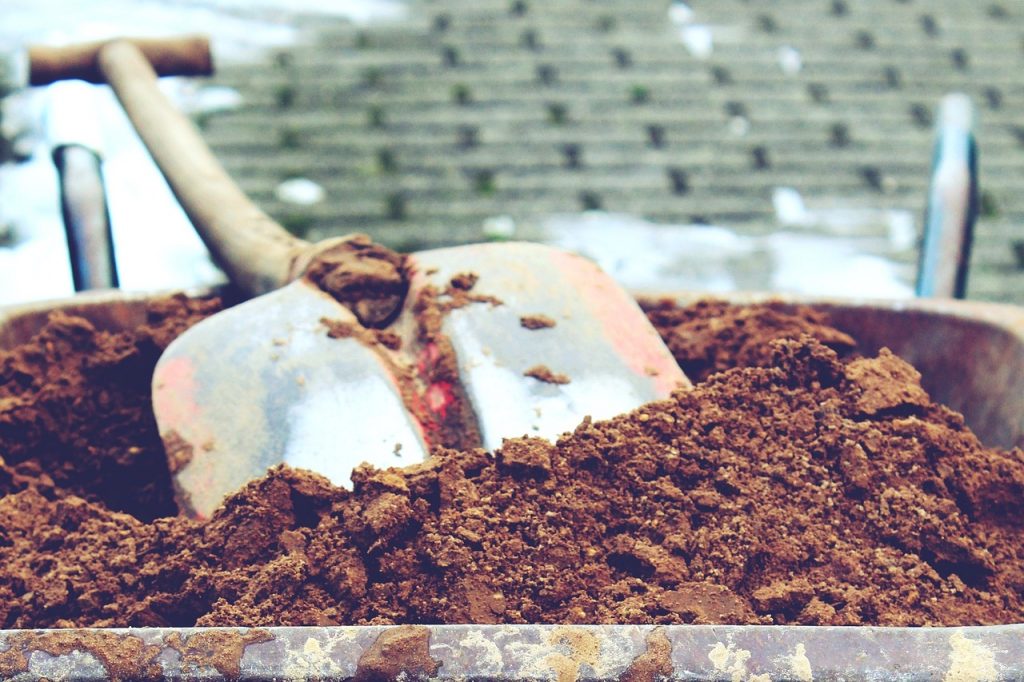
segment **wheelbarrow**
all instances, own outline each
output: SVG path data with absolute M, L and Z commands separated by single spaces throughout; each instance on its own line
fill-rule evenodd
M 15 679 L 340 679 L 551 679 L 566 680 L 723 679 L 760 680 L 1019 679 L 1024 677 L 1024 625 L 942 628 L 751 626 L 488 626 L 459 624 L 380 627 L 163 628 L 0 631 L 0 674 Z M 788 303 L 813 305 L 828 311 L 836 325 L 856 336 L 869 354 L 883 344 L 917 365 L 932 396 L 968 413 L 967 420 L 985 443 L 1008 446 L 1024 444 L 1021 397 L 1024 393 L 1024 311 L 1019 307 L 947 300 L 873 301 L 829 301 L 788 298 Z M 51 310 L 60 310 L 84 316 L 104 330 L 128 329 L 142 322 L 147 297 L 104 291 L 57 302 L 11 307 L 0 312 L 0 345 L 7 347 L 24 341 L 41 328 Z M 691 292 L 657 292 L 685 303 L 700 298 Z M 739 304 L 769 297 L 764 294 L 724 297 Z
M 150 680 L 217 679 L 263 680 L 286 679 L 381 679 L 598 680 L 688 679 L 693 680 L 919 680 L 924 679 L 1011 680 L 1024 678 L 1024 624 L 977 627 L 904 628 L 795 626 L 611 625 L 570 626 L 457 624 L 453 625 L 233 628 L 161 628 L 0 631 L 0 676 L 9 679 Z M 967 419 L 984 443 L 1007 446 L 1024 444 L 1024 309 L 1014 306 L 949 300 L 845 301 L 788 298 L 790 304 L 808 304 L 827 311 L 836 326 L 860 339 L 864 353 L 885 345 L 917 365 L 932 396 L 967 412 Z M 84 293 L 62 301 L 15 306 L 0 311 L 0 348 L 30 340 L 55 309 L 83 316 L 99 328 L 114 331 L 134 328 L 144 322 L 146 304 L 153 296 L 109 291 Z M 735 304 L 767 299 L 768 294 L 724 296 Z M 659 292 L 683 303 L 700 298 L 691 292 Z

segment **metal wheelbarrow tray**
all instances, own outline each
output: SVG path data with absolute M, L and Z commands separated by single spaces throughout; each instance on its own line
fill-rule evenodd
M 0 631 L 0 678 L 13 679 L 123 680 L 128 679 L 394 679 L 508 679 L 597 680 L 613 679 L 820 680 L 1007 680 L 1024 678 L 1024 624 L 972 627 L 903 628 L 867 627 L 673 625 L 511 626 L 505 625 L 438 625 L 233 628 L 179 628 L 16 630 Z M 936 400 L 964 413 L 967 422 L 986 445 L 1008 447 L 1024 445 L 1024 309 L 1013 306 L 944 300 L 844 301 L 781 297 L 787 303 L 812 305 L 829 313 L 835 326 L 853 335 L 865 353 L 886 345 L 921 370 L 924 386 Z M 103 330 L 126 329 L 143 323 L 145 306 L 152 296 L 107 292 L 81 295 L 59 302 L 22 305 L 0 310 L 0 348 L 26 341 L 42 327 L 52 309 L 85 316 Z M 718 297 L 738 304 L 781 298 L 766 294 L 733 294 Z M 703 296 L 686 292 L 657 292 L 685 305 Z

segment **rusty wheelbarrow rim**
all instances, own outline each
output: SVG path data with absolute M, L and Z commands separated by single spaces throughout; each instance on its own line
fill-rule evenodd
M 436 625 L 233 628 L 163 628 L 0 631 L 0 675 L 5 679 L 135 680 L 140 679 L 238 679 L 251 680 L 336 679 L 643 680 L 663 678 L 697 680 L 1008 680 L 1024 678 L 1024 624 L 989 626 L 920 628 L 805 626 L 610 625 Z
M 1024 307 L 1013 304 L 970 300 L 915 298 L 900 299 L 820 297 L 770 292 L 743 291 L 737 292 L 700 292 L 653 289 L 631 290 L 635 298 L 648 300 L 669 299 L 684 305 L 707 299 L 723 300 L 735 304 L 752 304 L 775 301 L 791 305 L 806 305 L 831 309 L 842 307 L 876 308 L 899 312 L 919 311 L 978 321 L 1005 330 L 1024 341 Z M 139 311 L 146 302 L 178 294 L 194 297 L 221 294 L 231 291 L 227 286 L 168 290 L 156 292 L 134 292 L 118 290 L 95 290 L 76 293 L 72 296 L 0 306 L 0 348 L 10 346 L 12 335 L 6 328 L 13 324 L 15 333 L 32 333 L 43 324 L 49 312 L 56 310 L 72 313 L 94 313 L 113 307 L 112 314 L 102 315 L 101 324 L 130 324 L 142 319 Z
M 987 680 L 1024 678 L 1024 624 L 921 628 L 898 627 L 638 625 L 459 625 L 351 626 L 240 628 L 97 628 L 0 631 L 0 678 L 22 679 L 124 680 L 129 679 L 384 679 L 404 673 L 407 679 L 529 679 L 590 680 L 620 679 L 863 680 Z M 990 324 L 1024 340 L 1024 308 L 1005 304 L 919 299 L 902 300 L 828 299 L 760 293 L 733 293 L 709 296 L 684 292 L 633 292 L 644 298 L 670 298 L 682 304 L 711 297 L 735 303 L 753 303 L 770 300 L 828 308 L 838 306 L 877 307 L 892 311 L 928 312 Z M 37 331 L 52 310 L 86 314 L 100 326 L 114 329 L 143 322 L 144 304 L 162 294 L 106 291 L 0 308 L 0 347 L 8 346 Z M 204 295 L 212 290 L 193 290 L 188 295 Z
M 980 321 L 1009 330 L 1024 339 L 1024 306 L 1006 303 L 972 300 L 941 298 L 892 298 L 817 296 L 811 295 L 756 291 L 714 292 L 702 292 L 644 289 L 630 291 L 638 299 L 671 299 L 681 304 L 689 304 L 705 299 L 719 299 L 735 304 L 753 304 L 771 301 L 780 301 L 786 304 L 801 304 L 829 309 L 839 307 L 882 308 L 896 312 L 921 311 Z

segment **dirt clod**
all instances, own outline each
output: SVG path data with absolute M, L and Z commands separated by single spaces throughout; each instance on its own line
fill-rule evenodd
M 541 382 L 558 385 L 563 385 L 571 383 L 571 379 L 567 375 L 553 371 L 547 365 L 540 364 L 529 368 L 524 372 L 524 376 L 533 378 Z
M 522 316 L 520 319 L 520 325 L 524 328 L 531 330 L 536 330 L 555 327 L 557 322 L 551 317 L 541 314 Z
M 305 272 L 305 276 L 352 311 L 363 326 L 371 328 L 382 327 L 395 318 L 399 312 L 408 288 L 408 283 L 404 273 L 404 256 L 373 242 L 365 235 L 356 235 L 319 255 Z
M 471 447 L 438 448 L 426 463 L 383 471 L 364 466 L 353 472 L 354 490 L 336 488 L 319 475 L 278 466 L 234 495 L 205 523 L 174 515 L 168 467 L 149 406 L 149 377 L 163 346 L 191 323 L 218 309 L 217 302 L 177 298 L 154 305 L 146 325 L 121 333 L 103 332 L 82 318 L 56 315 L 34 340 L 0 355 L 0 628 L 470 623 L 729 623 L 855 625 L 975 625 L 1024 621 L 1024 452 L 984 448 L 957 414 L 930 401 L 914 369 L 885 350 L 874 357 L 854 358 L 852 341 L 815 310 L 705 303 L 682 309 L 659 303 L 648 311 L 698 384 L 606 422 L 585 421 L 554 444 L 530 438 L 509 439 L 494 453 Z M 433 674 L 422 638 L 411 631 L 406 642 L 383 641 L 360 668 L 366 678 L 389 675 L 391 658 L 415 662 L 424 675 Z M 645 679 L 662 671 L 666 643 L 652 636 L 630 679 Z M 20 670 L 21 660 L 0 658 L 0 665 Z M 200 653 L 202 640 L 179 643 Z

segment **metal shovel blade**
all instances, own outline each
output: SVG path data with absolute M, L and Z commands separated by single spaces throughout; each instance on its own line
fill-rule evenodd
M 405 306 L 390 330 L 403 340 L 399 352 L 351 336 L 331 339 L 323 319 L 361 329 L 353 313 L 304 279 L 208 318 L 179 337 L 162 355 L 154 375 L 154 409 L 183 509 L 196 516 L 208 517 L 225 497 L 278 463 L 315 470 L 339 485 L 349 486 L 351 470 L 365 460 L 378 467 L 403 466 L 425 460 L 429 445 L 444 442 L 434 427 L 458 414 L 454 429 L 479 432 L 483 446 L 494 450 L 506 438 L 526 435 L 553 438 L 577 426 L 584 417 L 607 418 L 667 396 L 673 389 L 689 383 L 637 304 L 593 263 L 573 254 L 536 244 L 489 244 L 422 252 L 409 256 L 410 287 Z M 468 400 L 469 410 L 451 410 L 451 403 L 431 398 L 449 394 L 446 383 L 418 373 L 426 349 L 416 314 L 424 295 L 432 294 L 445 310 L 439 330 L 458 370 L 456 393 Z M 451 305 L 451 279 L 472 273 L 476 281 L 468 293 L 463 282 L 461 305 Z M 416 408 L 402 399 L 411 396 Z
M 443 317 L 442 328 L 457 358 L 460 384 L 473 409 L 484 448 L 497 449 L 505 438 L 527 435 L 552 439 L 576 427 L 587 416 L 600 420 L 624 413 L 650 401 L 666 398 L 673 389 L 691 385 L 635 301 L 611 278 L 590 261 L 575 254 L 531 242 L 471 245 L 416 253 L 410 257 L 413 269 L 407 308 L 427 286 L 443 292 L 453 278 L 464 273 L 477 276 L 470 292 L 481 300 L 452 309 Z
M 379 467 L 407 465 L 425 459 L 426 449 L 417 423 L 405 410 L 397 383 L 384 358 L 355 338 L 330 338 L 323 320 L 359 325 L 349 310 L 308 282 L 300 279 L 285 287 L 223 311 L 190 328 L 167 348 L 156 366 L 153 382 L 153 405 L 160 433 L 166 446 L 179 501 L 186 513 L 207 518 L 227 496 L 280 462 L 322 473 L 334 483 L 349 487 L 352 468 L 367 460 Z

